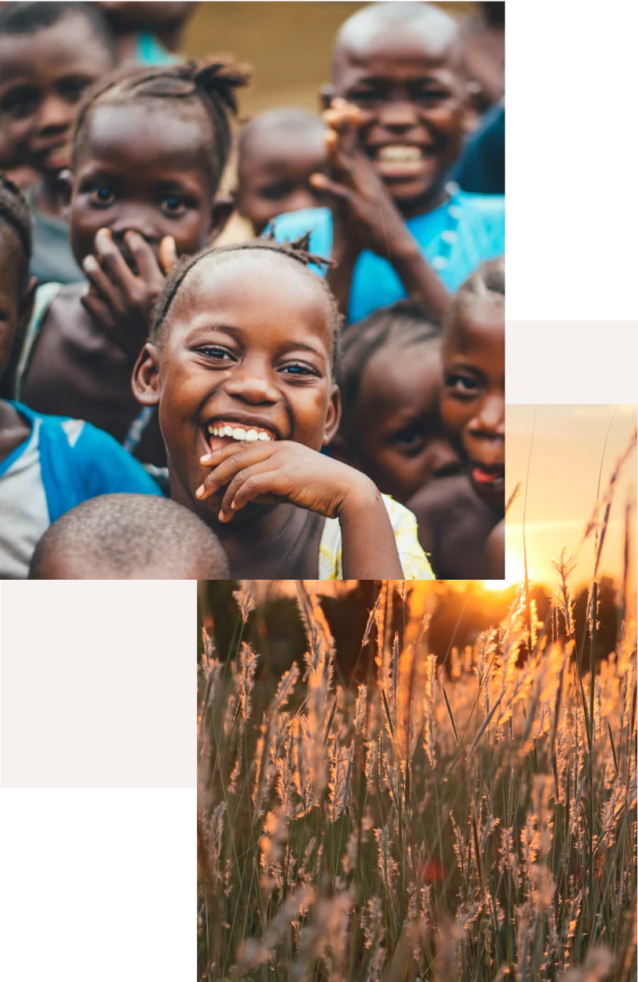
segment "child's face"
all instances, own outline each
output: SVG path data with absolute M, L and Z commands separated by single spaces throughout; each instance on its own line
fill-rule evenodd
M 42 173 L 54 175 L 69 166 L 71 151 L 71 135 L 78 104 L 85 90 L 113 66 L 111 54 L 86 19 L 79 16 L 69 16 L 52 26 L 28 35 L 0 35 L 0 123 L 19 160 L 32 166 Z
M 71 245 L 78 264 L 94 249 L 95 233 L 102 228 L 109 228 L 124 257 L 130 259 L 124 240 L 126 231 L 134 230 L 141 234 L 158 256 L 161 239 L 173 235 L 178 255 L 195 253 L 205 246 L 212 231 L 214 189 L 210 170 L 205 164 L 206 144 L 202 134 L 203 118 L 197 113 L 185 114 L 167 113 L 164 101 L 161 108 L 142 104 L 97 106 L 91 113 L 76 160 L 69 214 Z
M 131 30 L 140 30 L 167 27 L 176 27 L 183 23 L 199 0 L 96 0 L 97 4 L 104 12 L 110 21 L 118 27 L 127 27 Z
M 432 479 L 458 472 L 460 460 L 443 429 L 439 408 L 441 384 L 441 366 L 440 343 L 435 339 L 391 350 L 384 348 L 377 352 L 365 366 L 356 403 L 347 424 L 348 444 L 348 461 L 364 471 L 383 492 L 404 503 Z
M 145 386 L 154 388 L 159 404 L 159 420 L 167 451 L 173 498 L 207 518 L 218 513 L 221 494 L 199 503 L 194 494 L 210 471 L 200 464 L 200 457 L 254 430 L 257 436 L 248 439 L 292 440 L 318 450 L 331 438 L 338 423 L 338 393 L 332 379 L 330 326 L 327 302 L 320 288 L 291 260 L 266 253 L 237 253 L 215 260 L 203 260 L 187 278 L 170 309 L 163 342 L 158 350 L 148 345 L 136 368 L 136 379 L 146 373 Z M 246 520 L 255 506 L 248 506 L 239 513 L 234 521 Z M 235 435 L 213 435 L 210 430 L 229 427 Z
M 443 392 L 441 406 L 443 419 L 453 435 L 461 442 L 469 462 L 470 479 L 477 495 L 493 507 L 502 507 L 504 503 L 504 446 L 505 424 L 504 395 L 505 364 L 504 339 L 504 298 L 490 293 L 487 298 L 475 303 L 460 313 L 457 322 L 448 332 L 444 346 Z
M 314 129 L 285 130 L 274 127 L 268 130 L 264 128 L 248 136 L 240 158 L 239 168 L 238 211 L 252 223 L 256 234 L 261 234 L 272 219 L 281 214 L 319 206 L 321 196 L 309 183 L 310 176 L 323 169 L 325 158 L 325 142 L 323 129 L 318 126 Z
M 430 36 L 417 22 L 408 26 L 389 25 L 383 32 L 375 32 L 340 50 L 335 61 L 334 94 L 358 106 L 363 117 L 360 138 L 363 147 L 396 202 L 405 210 L 427 203 L 437 197 L 446 182 L 451 168 L 460 155 L 467 123 L 467 85 L 461 69 L 457 42 Z

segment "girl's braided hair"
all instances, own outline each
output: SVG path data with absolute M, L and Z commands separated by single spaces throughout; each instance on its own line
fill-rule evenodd
M 5 175 L 0 172 L 0 222 L 12 229 L 20 244 L 23 262 L 21 275 L 25 285 L 27 279 L 32 250 L 32 225 L 30 212 L 25 198 L 17 186 Z
M 263 251 L 280 256 L 301 265 L 323 293 L 328 305 L 333 372 L 335 370 L 338 358 L 339 338 L 343 319 L 334 296 L 323 277 L 318 276 L 309 270 L 309 266 L 329 267 L 334 265 L 332 260 L 309 253 L 310 231 L 295 241 L 277 241 L 272 231 L 265 236 L 241 243 L 218 247 L 210 246 L 194 256 L 186 257 L 175 265 L 168 276 L 164 289 L 155 306 L 151 322 L 150 339 L 161 344 L 164 326 L 173 301 L 189 273 L 202 261 L 208 259 L 214 260 L 221 256 L 234 253 Z
M 448 336 L 458 329 L 459 323 L 466 311 L 479 300 L 485 299 L 490 293 L 505 297 L 505 261 L 502 256 L 496 259 L 483 262 L 475 272 L 471 274 L 460 287 L 454 296 L 446 314 L 443 325 L 445 331 Z
M 137 101 L 168 100 L 180 107 L 199 103 L 211 122 L 213 135 L 211 152 L 207 155 L 215 183 L 219 183 L 230 153 L 232 135 L 229 117 L 238 115 L 237 89 L 247 84 L 250 78 L 250 69 L 228 60 L 218 58 L 202 61 L 190 60 L 179 64 L 142 69 L 138 68 L 112 73 L 89 90 L 79 109 L 75 125 L 73 141 L 73 162 L 74 166 L 84 141 L 91 112 L 100 105 L 129 105 Z

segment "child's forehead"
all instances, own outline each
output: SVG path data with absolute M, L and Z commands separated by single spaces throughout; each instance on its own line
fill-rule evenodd
M 353 73 L 360 74 L 368 72 L 393 74 L 402 67 L 425 71 L 430 71 L 435 68 L 445 68 L 460 72 L 462 67 L 462 42 L 456 26 L 447 18 L 441 21 L 427 17 L 417 17 L 408 20 L 388 21 L 384 18 L 376 20 L 373 13 L 367 23 L 362 23 L 358 30 L 354 23 L 339 35 L 335 48 L 333 66 L 333 81 L 337 84 L 346 76 Z
M 228 321 L 234 316 L 245 326 L 259 325 L 261 331 L 287 321 L 294 323 L 295 334 L 309 332 L 331 345 L 331 314 L 328 299 L 318 278 L 305 266 L 273 249 L 239 249 L 203 258 L 187 275 L 174 301 L 174 314 L 192 316 L 202 312 L 211 315 L 211 321 L 224 317 Z
M 19 72 L 37 75 L 45 69 L 63 69 L 72 66 L 74 70 L 95 73 L 97 59 L 99 69 L 107 70 L 113 63 L 107 40 L 100 37 L 95 27 L 84 17 L 71 14 L 56 23 L 28 34 L 0 34 L 0 79 L 9 78 Z
M 461 305 L 445 332 L 444 341 L 444 348 L 447 358 L 459 352 L 466 354 L 486 348 L 504 347 L 505 339 L 505 330 L 504 297 L 494 293 L 488 293 L 484 297 L 474 298 L 472 302 Z
M 210 171 L 210 125 L 194 107 L 182 107 L 173 114 L 169 102 L 170 124 L 167 120 L 167 100 L 138 100 L 127 101 L 123 95 L 121 100 L 98 102 L 91 107 L 83 124 L 78 156 L 82 158 L 93 157 L 130 157 L 132 161 L 144 162 L 145 166 L 170 166 L 172 162 L 179 166 L 202 166 L 202 170 Z
M 309 157 L 323 157 L 325 152 L 325 135 L 323 126 L 320 121 L 316 127 L 304 127 L 294 128 L 278 126 L 274 124 L 262 127 L 248 135 L 242 147 L 240 158 L 240 167 L 241 171 L 261 169 L 275 165 L 285 165 L 303 160 Z

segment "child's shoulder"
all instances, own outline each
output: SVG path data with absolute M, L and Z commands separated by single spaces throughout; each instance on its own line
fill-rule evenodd
M 144 469 L 113 437 L 82 420 L 38 413 L 19 403 L 15 403 L 15 408 L 30 424 L 37 436 L 37 447 L 43 484 L 45 488 L 51 521 L 83 501 L 102 494 L 122 492 L 161 495 L 160 489 Z

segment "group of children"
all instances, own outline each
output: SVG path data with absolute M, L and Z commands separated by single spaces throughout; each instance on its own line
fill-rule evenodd
M 483 578 L 503 576 L 504 462 L 504 207 L 502 195 L 466 192 L 451 181 L 470 151 L 467 135 L 482 125 L 473 102 L 466 38 L 458 24 L 432 3 L 369 3 L 345 22 L 334 41 L 331 84 L 322 87 L 323 117 L 298 108 L 275 108 L 246 123 L 239 133 L 236 195 L 219 194 L 231 154 L 239 91 L 249 80 L 248 70 L 227 60 L 181 61 L 169 56 L 133 68 L 107 18 L 121 8 L 186 8 L 186 4 L 13 3 L 0 6 L 0 160 L 8 174 L 0 183 L 0 576 L 17 577 Z M 255 236 L 231 245 L 218 238 L 234 208 L 252 224 Z

